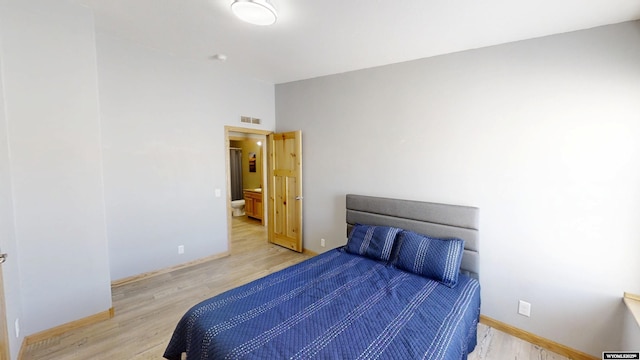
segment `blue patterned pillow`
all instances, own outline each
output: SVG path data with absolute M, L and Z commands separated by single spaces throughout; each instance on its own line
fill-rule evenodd
M 464 240 L 455 238 L 449 239 L 445 239 L 431 238 L 423 235 L 408 231 L 403 231 L 399 237 L 399 248 L 397 256 L 393 263 L 396 267 L 437 281 L 449 287 L 453 287 L 457 284 L 460 265 L 464 249 Z
M 346 247 L 346 251 L 350 253 L 360 255 L 379 260 L 388 261 L 397 235 L 402 229 L 391 227 L 356 224 L 352 229 Z

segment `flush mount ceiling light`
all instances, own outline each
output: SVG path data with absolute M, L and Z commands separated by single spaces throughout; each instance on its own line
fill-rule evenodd
M 256 25 L 271 25 L 275 23 L 277 19 L 277 14 L 276 10 L 268 0 L 236 0 L 231 4 L 231 8 L 234 14 L 243 21 Z

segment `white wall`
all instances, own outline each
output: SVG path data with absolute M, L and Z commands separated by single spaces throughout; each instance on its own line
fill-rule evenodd
M 630 311 L 627 311 L 624 318 L 624 325 L 621 345 L 620 349 L 626 351 L 638 351 L 640 348 L 640 324 L 633 316 Z
M 626 309 L 620 304 L 623 291 L 640 292 L 640 282 L 640 148 L 640 21 L 593 29 L 275 86 L 277 131 L 301 129 L 303 133 L 305 248 L 320 252 L 345 243 L 344 195 L 352 193 L 478 206 L 480 210 L 481 244 L 482 314 L 599 357 L 601 350 L 619 348 Z M 518 298 L 532 303 L 531 319 L 516 314 Z M 319 238 L 327 238 L 327 248 L 319 247 Z
M 5 282 L 12 353 L 15 358 L 23 336 L 106 310 L 111 306 L 110 280 L 158 269 L 227 251 L 226 196 L 224 125 L 239 125 L 240 114 L 263 118 L 263 124 L 254 128 L 271 129 L 275 127 L 274 86 L 230 72 L 221 63 L 181 59 L 101 34 L 97 42 L 91 11 L 64 1 L 10 1 L 0 0 L 0 23 L 2 72 L 0 78 L 4 91 L 0 93 L 0 151 L 1 247 L 12 254 L 13 261 L 5 266 Z M 22 336 L 16 339 L 12 324 L 18 317 L 22 322 Z M 185 255 L 177 256 L 177 245 L 185 245 Z M 223 190 L 220 199 L 213 196 L 216 188 Z
M 103 194 L 95 44 L 93 17 L 88 9 L 64 1 L 43 3 L 13 1 L 0 10 L 0 32 L 2 36 L 2 73 L 8 130 L 8 141 L 15 216 L 15 237 L 18 249 L 22 309 L 21 330 L 27 335 L 109 309 L 111 305 L 110 283 Z
M 258 81 L 230 72 L 224 64 L 207 59 L 189 60 L 152 50 L 98 31 L 97 39 L 99 84 L 104 154 L 104 165 L 111 276 L 114 280 L 163 268 L 227 251 L 226 187 L 224 125 L 241 126 L 240 115 L 262 118 L 261 129 L 275 129 L 274 85 Z M 179 256 L 176 249 L 183 244 L 186 252 Z M 222 189 L 222 197 L 215 198 L 215 188 Z
M 2 62 L 3 55 L 2 33 L 0 30 L 0 253 L 7 253 L 9 257 L 6 263 L 2 265 L 3 280 L 6 310 L 6 318 L 11 359 L 16 359 L 25 333 L 16 334 L 14 322 L 22 317 L 22 307 L 18 252 L 15 234 L 15 220 L 13 208 L 13 199 L 10 172 L 9 154 L 4 96 Z M 0 2 L 0 12 L 4 12 L 5 6 Z

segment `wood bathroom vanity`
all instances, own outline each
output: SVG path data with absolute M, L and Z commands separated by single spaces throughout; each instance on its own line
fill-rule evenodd
M 245 214 L 249 217 L 261 220 L 263 223 L 263 204 L 262 189 L 260 188 L 258 189 L 244 189 L 245 209 Z

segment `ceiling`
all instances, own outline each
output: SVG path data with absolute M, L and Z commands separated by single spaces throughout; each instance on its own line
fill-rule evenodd
M 277 23 L 269 27 L 256 26 L 241 22 L 232 15 L 230 8 L 231 0 L 73 0 L 91 7 L 94 12 L 97 31 L 128 39 L 148 47 L 183 57 L 211 61 L 211 66 L 223 66 L 252 77 L 276 84 L 411 60 L 621 22 L 640 19 L 640 0 L 542 0 L 530 1 L 494 0 L 271 0 L 279 15 Z M 228 57 L 224 63 L 211 58 L 217 53 Z

